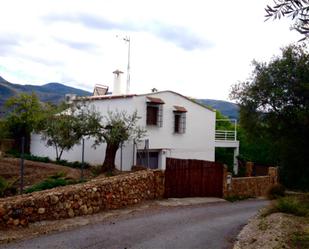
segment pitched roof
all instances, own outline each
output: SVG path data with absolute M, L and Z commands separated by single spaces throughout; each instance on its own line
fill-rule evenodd
M 164 90 L 166 91 L 161 91 L 143 94 L 127 94 L 113 95 L 93 96 L 79 97 L 75 100 L 108 100 L 112 99 L 131 98 L 137 96 L 145 96 L 149 99 L 160 99 L 162 102 L 159 103 L 164 104 L 164 101 L 159 98 L 153 97 L 153 95 L 156 95 L 162 93 L 170 93 L 175 94 L 188 100 L 210 111 L 215 112 L 215 110 L 205 105 L 200 103 L 193 99 L 173 91 L 169 90 Z
M 92 96 L 78 97 L 77 100 L 105 100 L 114 99 L 127 98 L 131 98 L 138 95 L 134 94 L 126 94 L 124 95 L 108 95 L 96 96 Z

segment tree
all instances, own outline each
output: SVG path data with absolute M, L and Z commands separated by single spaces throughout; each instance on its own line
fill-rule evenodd
M 105 158 L 102 167 L 102 171 L 112 171 L 115 167 L 115 159 L 116 153 L 120 146 L 126 141 L 130 140 L 134 140 L 138 141 L 140 139 L 145 135 L 146 131 L 137 125 L 137 123 L 140 118 L 136 111 L 132 114 L 128 114 L 124 111 L 121 112 L 117 111 L 113 112 L 109 111 L 103 122 L 102 128 L 96 135 L 96 145 L 104 142 L 106 143 L 106 149 Z
M 295 20 L 293 27 L 296 30 L 304 36 L 305 37 L 301 40 L 308 39 L 309 37 L 309 1 L 307 0 L 274 0 L 274 6 L 267 6 L 265 9 L 267 14 L 266 15 L 267 19 L 271 18 L 272 17 L 275 19 L 279 19 L 282 17 L 286 16 L 290 17 L 294 20 Z
M 69 108 L 62 112 L 57 114 L 53 113 L 47 117 L 42 121 L 40 130 L 42 135 L 42 140 L 46 141 L 47 146 L 51 146 L 55 148 L 56 156 L 56 160 L 60 160 L 62 155 L 64 151 L 68 151 L 72 149 L 74 145 L 79 144 L 83 137 L 87 137 L 94 136 L 100 132 L 101 126 L 101 117 L 99 113 L 85 105 L 85 102 L 72 104 Z
M 19 95 L 9 98 L 5 104 L 5 108 L 6 108 L 8 112 L 8 116 L 6 117 L 5 124 L 10 137 L 12 137 L 16 141 L 18 148 L 22 137 L 26 138 L 25 139 L 25 152 L 29 153 L 30 149 L 30 135 L 32 131 L 36 128 L 42 116 L 46 111 L 44 105 L 40 102 L 38 98 L 34 93 L 30 94 L 21 93 Z
M 55 115 L 51 116 L 46 119 L 46 123 L 44 128 L 41 132 L 42 136 L 42 140 L 46 141 L 46 145 L 54 147 L 56 152 L 56 161 L 60 160 L 62 155 L 63 151 L 67 151 L 71 149 L 75 144 L 79 143 L 80 138 L 75 131 L 76 121 L 74 116 L 64 114 Z
M 309 116 L 309 55 L 307 49 L 304 45 L 290 45 L 282 50 L 282 55 L 274 58 L 268 63 L 264 63 L 254 62 L 254 69 L 251 77 L 248 81 L 234 85 L 232 89 L 230 97 L 236 100 L 240 106 L 240 122 L 242 126 L 251 139 L 256 138 L 271 141 L 273 152 L 274 150 L 274 158 L 278 158 L 278 163 L 280 167 L 281 179 L 288 187 L 299 188 L 309 188 L 309 167 L 307 167 L 309 158 L 308 147 L 309 149 Z

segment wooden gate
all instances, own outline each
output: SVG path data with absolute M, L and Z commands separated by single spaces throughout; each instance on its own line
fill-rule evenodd
M 213 162 L 198 160 L 188 160 L 168 158 L 166 159 L 165 182 L 165 197 L 168 198 L 173 197 L 177 198 L 186 197 L 222 197 L 223 193 L 223 164 Z

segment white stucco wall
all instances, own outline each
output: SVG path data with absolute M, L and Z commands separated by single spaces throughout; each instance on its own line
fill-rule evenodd
M 183 97 L 171 92 L 161 92 L 149 96 L 160 98 L 166 103 L 163 106 L 163 127 L 149 126 L 146 127 L 149 141 L 150 149 L 159 149 L 161 148 L 166 149 L 165 157 L 170 157 L 186 159 L 196 159 L 214 161 L 215 159 L 215 112 L 209 110 Z M 178 134 L 174 133 L 174 105 L 184 107 L 187 109 L 186 118 L 186 132 L 183 134 Z M 146 96 L 139 96 L 136 101 L 138 105 L 144 107 L 138 111 L 140 116 L 142 117 L 141 122 L 144 126 L 146 123 L 146 105 L 144 104 L 146 101 Z
M 159 92 L 148 96 L 160 98 L 166 103 L 163 106 L 163 127 L 146 126 L 146 106 L 147 96 L 142 95 L 126 98 L 122 98 L 91 101 L 90 104 L 95 106 L 96 109 L 101 112 L 103 116 L 107 114 L 108 110 L 113 111 L 117 110 L 120 111 L 125 110 L 131 115 L 136 109 L 140 118 L 139 125 L 147 129 L 147 134 L 146 139 L 149 139 L 149 143 L 150 149 L 156 149 L 161 150 L 159 157 L 159 167 L 165 170 L 165 158 L 170 157 L 186 159 L 196 159 L 214 161 L 215 157 L 215 112 L 209 110 L 187 99 L 172 92 Z M 85 161 L 92 164 L 97 165 L 102 164 L 105 156 L 105 144 L 99 146 L 95 149 L 91 147 L 94 142 L 90 139 L 85 141 Z M 54 148 L 46 147 L 44 142 L 40 140 L 40 135 L 33 134 L 31 144 L 31 153 L 40 156 L 47 156 L 55 160 L 55 152 Z M 186 119 L 186 132 L 183 134 L 174 134 L 174 115 L 173 110 L 175 105 L 187 108 Z M 130 141 L 123 146 L 122 159 L 122 170 L 130 170 L 133 163 L 133 143 Z M 62 158 L 71 161 L 81 161 L 81 145 L 76 145 L 72 150 L 63 153 Z M 120 150 L 118 150 L 116 157 L 116 165 L 120 170 Z M 135 163 L 137 158 L 134 158 Z

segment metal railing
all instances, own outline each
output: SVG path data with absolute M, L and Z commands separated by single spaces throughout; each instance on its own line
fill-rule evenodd
M 235 119 L 218 119 L 217 118 L 216 123 L 221 122 L 226 122 L 231 123 L 232 127 L 234 127 L 234 129 L 232 130 L 216 130 L 215 133 L 215 140 L 218 141 L 236 141 L 237 139 L 237 120 Z
M 236 141 L 236 131 L 220 130 L 216 130 L 215 135 L 215 140 L 218 141 Z

